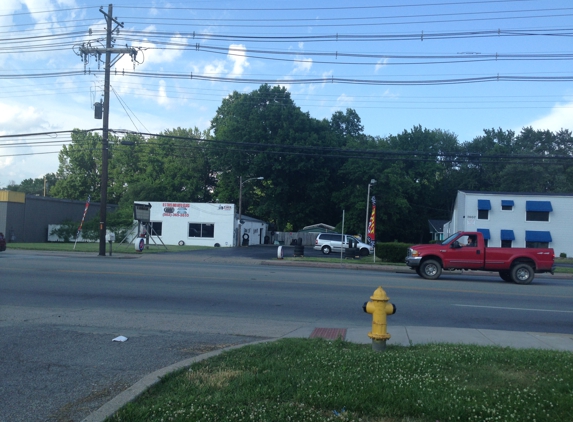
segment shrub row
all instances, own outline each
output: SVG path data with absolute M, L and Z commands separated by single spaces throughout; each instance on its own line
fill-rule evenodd
M 407 249 L 413 245 L 409 243 L 404 243 L 393 242 L 389 243 L 376 243 L 376 257 L 380 259 L 385 262 L 404 262 L 407 255 Z

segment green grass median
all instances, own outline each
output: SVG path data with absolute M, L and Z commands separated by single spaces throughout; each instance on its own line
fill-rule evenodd
M 108 421 L 359 421 L 367 422 L 480 421 L 573 421 L 573 353 L 529 349 L 519 350 L 509 348 L 442 344 L 404 347 L 391 345 L 384 353 L 373 352 L 370 346 L 318 339 L 284 339 L 279 341 L 249 346 L 229 351 L 167 376 L 132 403 L 128 404 Z
M 44 243 L 9 243 L 7 249 L 44 251 L 92 253 L 97 254 L 99 251 L 99 242 L 85 242 L 77 243 L 74 248 L 74 243 L 58 242 L 46 242 Z M 165 247 L 160 244 L 150 244 L 148 249 L 144 249 L 143 253 L 154 253 L 177 252 L 190 251 L 195 250 L 210 249 L 210 247 L 198 246 L 180 246 L 168 245 Z M 139 254 L 140 252 L 136 251 L 133 244 L 120 243 L 114 243 L 112 247 L 112 254 Z M 106 254 L 109 254 L 110 250 L 109 243 L 106 243 Z

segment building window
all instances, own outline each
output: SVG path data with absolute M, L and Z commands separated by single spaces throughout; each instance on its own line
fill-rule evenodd
M 549 212 L 543 211 L 526 211 L 526 221 L 549 221 Z
M 189 223 L 189 237 L 213 238 L 214 238 L 214 224 L 208 223 Z
M 553 211 L 552 206 L 550 201 L 526 201 L 526 221 L 549 221 L 549 213 Z
M 502 200 L 501 202 L 502 210 L 509 211 L 513 210 L 514 205 L 514 201 L 512 200 Z
M 526 245 L 527 248 L 548 248 L 551 241 L 552 243 L 552 238 L 549 231 L 526 231 L 526 237 L 525 235 Z
M 490 200 L 480 200 L 482 199 L 478 200 L 478 219 L 487 220 L 489 217 L 489 210 L 491 210 L 491 204 Z
M 150 222 L 150 234 L 153 236 L 162 236 L 162 222 Z
M 484 246 L 487 247 L 488 247 L 488 242 L 490 238 L 491 238 L 489 229 L 485 229 L 479 228 L 476 230 L 481 233 L 482 233 L 484 240 Z
M 512 246 L 512 241 L 516 240 L 515 239 L 515 236 L 513 230 L 502 229 L 500 232 L 501 246 L 502 247 L 507 248 L 511 248 Z
M 526 241 L 526 248 L 549 248 L 549 242 Z

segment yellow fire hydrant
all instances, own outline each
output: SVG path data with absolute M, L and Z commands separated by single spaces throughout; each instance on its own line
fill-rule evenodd
M 391 337 L 389 333 L 387 333 L 387 315 L 393 315 L 396 311 L 396 306 L 389 302 L 389 298 L 380 285 L 374 292 L 370 298 L 372 301 L 364 303 L 363 308 L 364 312 L 372 314 L 372 331 L 367 334 L 372 340 L 372 347 L 374 351 L 383 351 L 386 347 L 386 341 Z

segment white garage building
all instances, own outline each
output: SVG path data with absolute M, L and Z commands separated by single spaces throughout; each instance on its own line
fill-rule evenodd
M 459 231 L 478 231 L 483 233 L 489 247 L 548 247 L 554 249 L 556 257 L 565 252 L 569 258 L 573 255 L 573 221 L 572 217 L 573 205 L 573 194 L 547 194 L 458 191 L 452 214 L 452 219 L 444 225 L 444 238 Z
M 150 214 L 150 237 L 160 244 L 159 238 L 167 245 L 177 245 L 182 243 L 186 245 L 231 247 L 237 245 L 238 216 L 235 212 L 235 204 L 206 203 L 160 202 L 138 201 L 134 204 L 151 205 Z M 249 241 L 249 245 L 263 244 L 266 233 L 269 225 L 263 221 L 242 215 L 241 240 L 247 234 Z

